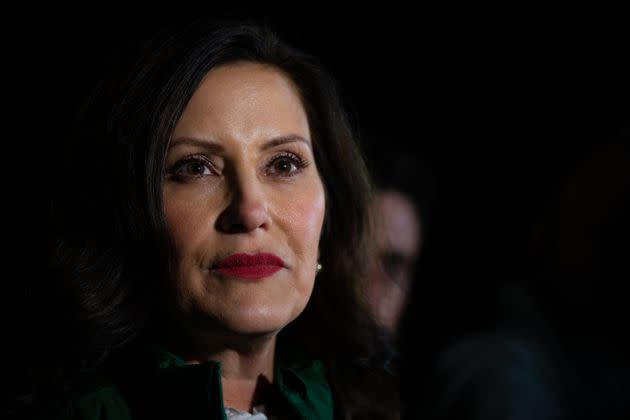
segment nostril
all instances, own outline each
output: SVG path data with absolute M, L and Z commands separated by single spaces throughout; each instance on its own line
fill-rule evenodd
M 239 223 L 227 223 L 222 225 L 221 230 L 226 233 L 243 233 L 247 231 L 248 229 L 243 224 Z
M 268 213 L 262 202 L 250 203 L 243 202 L 239 206 L 235 206 L 230 209 L 224 215 L 223 224 L 225 230 L 231 232 L 248 232 L 266 226 L 269 221 Z
M 228 233 L 246 233 L 257 229 L 266 227 L 269 223 L 269 218 L 266 209 L 262 208 L 255 209 L 241 208 L 229 208 L 221 214 L 217 222 L 219 230 Z

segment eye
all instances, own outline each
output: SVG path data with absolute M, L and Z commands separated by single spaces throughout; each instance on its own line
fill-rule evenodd
M 288 174 L 291 173 L 297 169 L 295 164 L 291 161 L 288 159 L 277 159 L 273 164 L 273 170 L 278 173 Z
M 405 257 L 395 252 L 390 252 L 386 253 L 380 256 L 382 266 L 385 272 L 389 278 L 393 281 L 398 284 L 403 283 L 408 274 L 409 269 L 409 265 Z
M 200 157 L 188 157 L 179 161 L 168 170 L 169 174 L 179 179 L 199 178 L 217 174 L 213 166 L 206 158 Z
M 288 177 L 292 176 L 298 173 L 308 165 L 308 162 L 293 153 L 285 153 L 276 156 L 267 164 L 267 173 L 270 175 Z

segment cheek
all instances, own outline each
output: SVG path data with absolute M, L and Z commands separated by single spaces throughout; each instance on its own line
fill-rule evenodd
M 186 249 L 200 240 L 203 236 L 203 227 L 202 206 L 197 204 L 192 200 L 183 200 L 177 197 L 176 194 L 165 194 L 164 201 L 164 207 L 165 219 L 169 234 L 174 242 L 178 254 L 186 253 Z
M 313 187 L 311 191 L 304 191 L 300 194 L 295 195 L 287 207 L 286 218 L 294 248 L 298 252 L 304 254 L 305 257 L 310 257 L 312 253 L 317 253 L 321 231 L 323 223 L 325 210 L 325 196 L 323 190 L 323 186 L 320 184 Z M 317 258 L 317 254 L 313 257 Z

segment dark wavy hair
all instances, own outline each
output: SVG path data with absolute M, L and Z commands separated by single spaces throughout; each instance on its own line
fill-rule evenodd
M 333 78 L 316 58 L 284 43 L 267 24 L 199 21 L 162 30 L 141 44 L 140 53 L 130 54 L 130 67 L 117 65 L 110 82 L 103 80 L 82 110 L 63 152 L 64 163 L 57 172 L 53 217 L 55 233 L 51 265 L 65 309 L 66 340 L 74 351 L 64 348 L 57 357 L 79 370 L 95 370 L 110 358 L 112 351 L 148 337 L 157 315 L 155 284 L 169 274 L 172 264 L 171 246 L 164 220 L 162 190 L 166 152 L 173 129 L 202 78 L 213 68 L 240 60 L 262 63 L 279 68 L 296 85 L 308 117 L 316 162 L 324 184 L 327 204 L 320 246 L 320 262 L 325 269 L 318 275 L 313 294 L 304 312 L 279 334 L 279 348 L 291 348 L 323 360 L 328 366 L 338 414 L 344 418 L 396 418 L 398 411 L 397 383 L 389 348 L 365 308 L 360 290 L 369 240 L 369 179 L 354 133 Z

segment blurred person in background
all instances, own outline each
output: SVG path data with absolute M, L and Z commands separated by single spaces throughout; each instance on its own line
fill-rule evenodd
M 402 383 L 422 375 L 423 410 L 406 410 L 402 418 L 417 418 L 470 420 L 507 419 L 515 420 L 548 419 L 622 420 L 630 418 L 630 349 L 627 344 L 627 317 L 625 283 L 630 276 L 628 269 L 628 226 L 630 179 L 630 159 L 627 130 L 610 141 L 591 146 L 554 186 L 550 200 L 545 203 L 532 227 L 527 266 L 516 267 L 496 289 L 491 299 L 495 306 L 495 323 L 453 336 L 440 350 L 430 365 L 422 365 L 426 371 L 406 373 Z M 408 334 L 418 333 L 418 324 Z M 402 401 L 411 401 L 408 393 Z
M 384 142 L 377 142 L 377 138 L 368 143 L 367 154 L 368 167 L 373 178 L 374 188 L 372 203 L 372 214 L 374 226 L 374 255 L 370 262 L 367 277 L 367 293 L 368 301 L 375 314 L 377 322 L 395 337 L 398 333 L 403 315 L 409 303 L 412 285 L 431 221 L 432 204 L 434 195 L 434 185 L 429 164 L 407 150 L 401 145 L 384 147 Z

